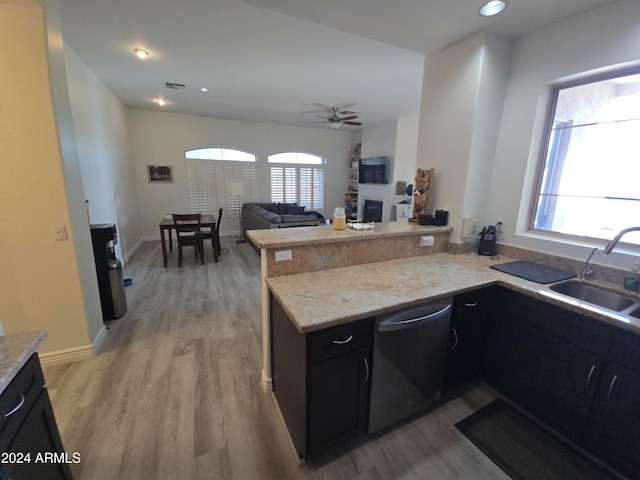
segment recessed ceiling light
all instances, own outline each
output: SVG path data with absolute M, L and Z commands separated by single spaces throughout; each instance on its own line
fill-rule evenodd
M 202 87 L 201 86 L 200 91 L 204 93 L 208 93 L 210 90 L 210 89 L 206 87 Z
M 137 48 L 133 50 L 137 57 L 144 59 L 148 57 L 148 52 L 142 49 L 137 49 Z
M 501 0 L 491 0 L 483 6 L 480 10 L 480 14 L 484 16 L 491 16 L 496 15 L 503 11 L 506 7 L 506 3 Z
M 162 99 L 158 99 L 157 101 L 158 105 L 162 106 L 166 105 L 166 101 Z

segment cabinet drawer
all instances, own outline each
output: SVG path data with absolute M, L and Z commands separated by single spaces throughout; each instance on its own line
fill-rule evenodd
M 6 388 L 0 397 L 0 450 L 4 451 L 8 445 L 5 443 L 11 440 L 19 428 L 26 415 L 36 400 L 44 385 L 44 379 L 37 354 L 33 354 L 30 358 Z
M 453 303 L 453 314 L 452 321 L 475 312 L 484 311 L 486 304 L 487 291 L 483 290 L 479 290 L 465 293 L 454 296 Z
M 329 328 L 309 334 L 309 339 L 310 361 L 315 362 L 327 359 L 335 356 L 340 355 L 362 348 L 370 346 L 372 342 L 373 328 L 373 318 L 357 321 L 334 327 Z
M 543 302 L 515 292 L 507 291 L 495 309 L 516 320 L 525 322 L 534 327 L 576 345 L 601 355 L 607 355 L 612 338 L 613 330 L 610 326 L 566 309 Z

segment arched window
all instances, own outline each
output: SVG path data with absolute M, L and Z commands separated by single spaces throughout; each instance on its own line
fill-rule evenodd
M 257 201 L 254 197 L 256 190 L 256 174 L 257 156 L 252 153 L 236 149 L 220 147 L 208 147 L 185 151 L 185 157 L 187 159 L 191 207 L 193 213 L 208 213 L 217 214 L 219 207 L 223 208 L 226 216 L 239 216 L 243 203 Z M 244 196 L 232 195 L 232 183 L 243 183 Z
M 325 158 L 312 154 L 300 152 L 286 152 L 271 155 L 267 158 L 270 164 L 271 202 L 288 203 L 294 203 L 315 210 L 324 208 L 324 166 L 326 162 Z

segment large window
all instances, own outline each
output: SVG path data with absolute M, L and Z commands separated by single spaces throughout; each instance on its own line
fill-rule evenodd
M 626 227 L 640 225 L 640 74 L 638 70 L 613 76 L 594 78 L 582 82 L 559 86 L 554 88 L 544 151 L 545 155 L 538 179 L 537 199 L 532 220 L 532 228 L 561 234 L 599 239 L 610 239 L 619 231 Z M 628 234 L 624 241 L 640 244 L 640 235 Z
M 324 208 L 324 171 L 325 159 L 319 156 L 298 152 L 287 152 L 269 156 L 271 188 L 271 201 L 278 203 L 296 203 L 309 209 L 315 210 Z
M 185 152 L 188 168 L 191 207 L 192 213 L 208 213 L 217 214 L 220 207 L 224 208 L 224 215 L 239 215 L 242 203 L 255 201 L 256 183 L 256 166 L 257 158 L 254 154 L 240 150 L 219 147 L 190 150 Z M 232 194 L 231 183 L 242 183 L 244 192 L 242 197 Z

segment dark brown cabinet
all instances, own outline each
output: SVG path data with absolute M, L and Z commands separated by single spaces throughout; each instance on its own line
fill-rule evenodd
M 592 403 L 612 336 L 611 329 L 588 318 L 549 305 L 526 296 L 505 290 L 501 296 L 501 302 L 492 309 L 487 334 L 483 365 L 483 378 L 504 395 L 542 420 L 567 437 L 577 440 L 583 436 Z
M 622 473 L 632 478 L 640 478 L 640 407 L 640 337 L 631 333 L 619 330 L 615 332 L 609 359 L 606 363 L 600 379 L 596 396 L 592 407 L 585 445 L 589 450 Z
M 324 450 L 340 439 L 366 430 L 369 394 L 370 364 L 371 352 L 369 348 L 364 348 L 310 365 L 308 403 L 309 412 L 308 427 L 308 446 L 309 452 L 314 453 Z
M 312 456 L 334 446 L 337 442 L 366 431 L 368 413 L 372 349 L 373 319 L 362 320 L 306 334 L 299 333 L 275 298 L 271 297 L 272 355 L 272 370 L 274 394 L 298 454 L 302 458 Z
M 0 397 L 0 453 L 3 457 L 0 467 L 0 480 L 68 480 L 72 478 L 68 462 L 74 461 L 73 456 L 65 454 L 54 416 L 37 355 L 35 353 L 18 373 Z
M 478 376 L 480 369 L 480 364 L 483 345 L 487 303 L 490 293 L 490 289 L 483 289 L 454 296 L 447 352 L 445 364 L 444 383 L 444 392 L 449 391 Z
M 487 319 L 488 326 L 483 361 L 483 378 L 502 394 L 622 474 L 631 478 L 640 478 L 640 348 L 640 336 L 593 320 L 589 318 L 504 289 L 500 297 L 500 302 L 492 307 Z

